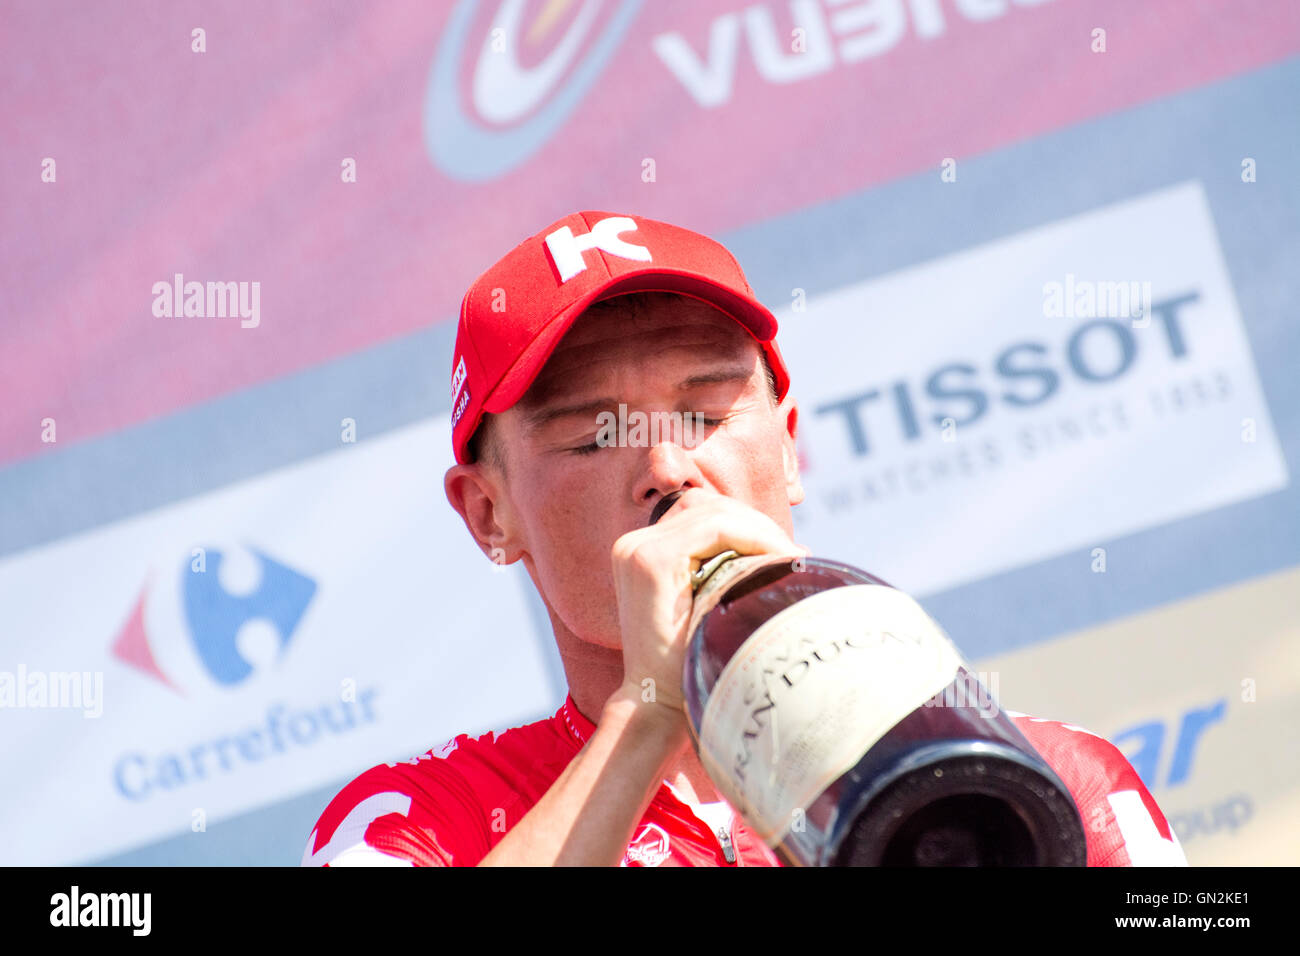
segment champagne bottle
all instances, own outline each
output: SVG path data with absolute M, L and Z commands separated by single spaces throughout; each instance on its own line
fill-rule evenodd
M 699 570 L 682 683 L 691 735 L 706 772 L 723 795 L 786 865 L 915 866 L 1086 865 L 1086 844 L 1080 815 L 1068 789 L 977 680 L 947 636 L 914 599 L 872 575 L 848 565 L 813 557 L 792 559 L 723 552 Z

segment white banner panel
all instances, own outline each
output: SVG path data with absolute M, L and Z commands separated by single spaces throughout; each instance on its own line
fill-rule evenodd
M 464 731 L 478 733 L 538 718 L 559 704 L 564 690 L 553 685 L 540 639 L 533 633 L 525 592 L 532 585 L 519 567 L 496 569 L 478 550 L 443 495 L 442 474 L 451 461 L 446 417 L 341 448 L 336 452 L 18 556 L 0 564 L 0 597 L 8 633 L 0 659 L 0 729 L 6 785 L 0 789 L 0 864 L 65 864 L 93 859 L 331 783 L 379 762 L 407 758 Z
M 816 553 L 853 560 L 913 595 L 929 593 L 1283 488 L 1289 480 L 1202 187 L 1194 181 L 1041 227 L 895 273 L 794 303 L 780 315 L 780 338 L 799 404 L 807 502 L 796 511 L 798 539 Z
M 1293 866 L 1300 862 L 1300 761 L 1300 620 L 1297 616 L 1300 568 L 1291 568 L 977 662 L 1003 707 L 1076 724 L 1105 736 L 1125 753 L 1162 808 L 1193 866 Z

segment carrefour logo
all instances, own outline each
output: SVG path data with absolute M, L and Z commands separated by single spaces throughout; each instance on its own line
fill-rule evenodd
M 260 671 L 271 670 L 283 657 L 318 586 L 311 578 L 260 551 L 235 545 L 215 548 L 198 547 L 142 588 L 130 615 L 111 648 L 115 657 L 183 695 L 198 689 L 241 685 Z
M 203 723 L 202 737 L 148 734 L 113 759 L 112 782 L 117 794 L 134 803 L 166 796 L 182 788 L 243 786 L 237 775 L 254 771 L 267 762 L 295 758 L 304 749 L 335 742 L 337 738 L 375 723 L 378 688 L 345 681 L 342 694 L 313 701 L 275 699 L 288 688 L 283 669 L 318 587 L 312 578 L 258 549 L 239 544 L 198 547 L 168 563 L 161 574 L 144 585 L 111 651 L 115 657 L 187 698 L 208 695 L 207 705 L 219 707 L 220 720 Z M 235 698 L 236 707 L 211 699 L 211 693 L 235 689 L 252 691 Z M 201 700 L 178 706 L 179 727 L 188 725 L 179 711 L 204 704 Z M 196 821 L 204 818 L 204 811 L 195 809 Z M 271 679 L 258 688 L 259 678 Z
M 430 72 L 424 114 L 424 138 L 431 159 L 448 175 L 464 181 L 489 181 L 519 166 L 547 142 L 570 115 L 606 67 L 636 15 L 643 0 L 623 0 L 607 8 L 600 0 L 546 0 L 531 19 L 525 17 L 526 0 L 500 0 L 490 17 L 481 16 L 478 0 L 460 0 L 447 22 Z

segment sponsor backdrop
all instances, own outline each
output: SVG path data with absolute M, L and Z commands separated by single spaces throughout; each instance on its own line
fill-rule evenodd
M 458 733 L 502 729 L 554 711 L 566 690 L 540 602 L 520 569 L 492 567 L 445 502 L 453 325 L 463 290 L 490 262 L 547 223 L 578 208 L 629 211 L 706 231 L 729 245 L 778 319 L 799 405 L 807 501 L 796 512 L 798 538 L 818 552 L 859 564 L 918 597 L 1013 709 L 1088 726 L 1123 748 L 1169 815 L 1192 864 L 1297 864 L 1300 787 L 1300 322 L 1300 124 L 1300 9 L 1279 0 L 603 0 L 455 0 L 361 5 L 275 2 L 252 5 L 46 3 L 11 5 L 0 45 L 0 301 L 0 770 L 0 863 L 297 863 L 317 814 L 345 781 L 377 762 L 411 759 Z

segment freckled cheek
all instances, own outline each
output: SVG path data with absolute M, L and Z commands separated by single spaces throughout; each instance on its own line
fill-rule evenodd
M 737 487 L 756 488 L 769 482 L 772 474 L 780 475 L 780 446 L 768 429 L 754 429 L 743 433 L 733 433 L 717 436 L 721 441 L 711 449 L 711 458 L 717 470 L 725 474 Z
M 544 522 L 536 527 L 538 541 L 533 553 L 542 565 L 543 585 L 552 604 L 574 631 L 591 639 L 617 625 L 617 612 L 611 566 L 612 530 L 594 502 L 587 507 L 566 507 L 547 514 Z
M 604 543 L 601 530 L 605 525 L 599 500 L 579 485 L 549 488 L 537 500 L 537 506 L 541 509 L 535 531 L 534 551 L 554 565 L 554 572 L 570 574 L 576 569 L 586 568 L 594 564 L 603 567 L 609 560 L 608 550 L 612 542 Z
M 581 483 L 575 469 L 564 467 L 562 463 L 554 466 L 533 469 L 520 473 L 516 493 L 518 497 L 526 502 L 530 510 L 542 514 L 562 511 L 573 506 L 569 503 L 581 498 Z

